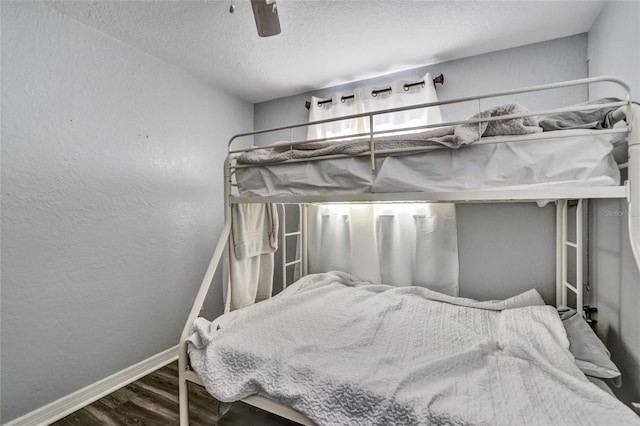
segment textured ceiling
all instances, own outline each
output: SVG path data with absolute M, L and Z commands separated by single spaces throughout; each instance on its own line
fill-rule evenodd
M 251 102 L 259 102 L 401 70 L 571 35 L 588 31 L 605 3 L 601 1 L 417 1 L 277 0 L 282 30 L 282 34 L 268 38 L 258 38 L 249 0 L 234 0 L 235 14 L 228 13 L 231 0 L 208 1 L 59 1 L 47 3 L 53 8 L 100 31 L 150 54 L 176 65 L 205 80 L 210 81 Z

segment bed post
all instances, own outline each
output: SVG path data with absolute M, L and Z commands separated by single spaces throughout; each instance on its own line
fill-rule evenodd
M 224 162 L 224 214 L 225 220 L 222 232 L 217 244 L 206 272 L 188 317 L 180 338 L 179 347 L 178 367 L 179 375 L 179 394 L 180 426 L 189 426 L 189 405 L 188 386 L 186 376 L 188 365 L 188 357 L 186 340 L 193 331 L 193 323 L 198 316 L 201 310 L 208 292 L 216 270 L 220 262 L 229 238 L 231 227 L 230 200 L 231 176 L 230 177 L 229 156 Z M 231 296 L 227 294 L 227 299 Z
M 302 235 L 301 239 L 302 253 L 302 265 L 301 276 L 306 276 L 308 273 L 308 204 L 302 204 L 302 217 L 300 218 L 301 222 L 301 229 Z
M 562 297 L 564 284 L 563 283 L 563 266 L 564 262 L 563 249 L 563 242 L 565 231 L 563 219 L 564 215 L 564 211 L 567 200 L 557 200 L 556 203 L 556 300 L 555 305 L 558 306 L 562 303 Z
M 628 164 L 627 200 L 629 205 L 628 208 L 628 217 L 629 237 L 630 243 L 637 267 L 640 269 L 640 105 L 634 104 L 630 104 L 627 113 L 627 123 L 629 124 L 631 131 L 628 137 L 628 153 L 629 157 Z

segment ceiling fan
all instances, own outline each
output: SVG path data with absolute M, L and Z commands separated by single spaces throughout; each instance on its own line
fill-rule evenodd
M 278 13 L 276 2 L 276 0 L 251 0 L 253 11 L 258 33 L 260 37 L 268 37 L 280 34 L 281 30 Z
M 278 13 L 276 2 L 276 0 L 251 0 L 252 8 L 259 37 L 268 37 L 280 34 L 281 30 Z M 235 9 L 232 3 L 228 12 L 233 13 Z

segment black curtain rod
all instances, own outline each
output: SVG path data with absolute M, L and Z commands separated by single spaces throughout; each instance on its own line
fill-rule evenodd
M 422 81 L 411 83 L 406 83 L 403 87 L 406 92 L 412 87 L 420 85 L 423 87 L 425 86 L 425 82 L 423 79 Z M 441 74 L 432 79 L 435 89 L 436 84 L 444 84 L 444 76 L 441 72 Z M 380 93 L 391 92 L 393 88 L 389 87 L 384 89 L 372 90 L 372 96 L 375 97 Z M 318 101 L 318 106 L 328 103 L 332 103 L 332 98 L 327 99 Z M 342 96 L 341 99 L 341 103 L 346 101 L 354 98 L 353 93 L 352 95 Z M 312 103 L 306 99 L 305 104 L 306 109 L 310 109 Z

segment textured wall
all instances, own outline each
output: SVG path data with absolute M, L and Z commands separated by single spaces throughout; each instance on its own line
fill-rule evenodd
M 587 34 L 579 35 L 495 52 L 418 68 L 362 81 L 256 104 L 254 117 L 255 129 L 260 129 L 283 126 L 308 120 L 308 112 L 303 105 L 312 95 L 328 99 L 333 92 L 348 92 L 357 86 L 381 88 L 387 86 L 390 81 L 399 80 L 418 81 L 428 72 L 434 77 L 443 72 L 446 84 L 437 86 L 437 93 L 440 100 L 450 99 L 506 90 L 537 84 L 541 84 L 587 77 Z M 518 98 L 520 102 L 530 108 L 553 107 L 586 100 L 588 95 L 586 87 L 574 87 L 551 92 L 543 92 L 531 94 Z M 442 111 L 444 120 L 463 119 L 477 111 L 478 105 L 472 102 L 453 106 L 444 106 Z M 482 108 L 505 101 L 504 99 L 497 98 L 483 101 Z M 306 137 L 306 128 L 294 129 L 294 138 Z M 272 141 L 267 138 L 256 139 L 257 144 L 264 144 Z M 281 139 L 289 139 L 289 132 L 282 132 L 277 136 Z
M 628 232 L 628 211 L 626 202 L 619 200 L 598 200 L 590 204 L 591 225 L 591 278 L 595 283 L 598 312 L 598 333 L 606 342 L 612 353 L 612 357 L 623 373 L 623 387 L 615 392 L 625 402 L 640 401 L 640 333 L 638 329 L 640 322 L 640 311 L 637 306 L 640 299 L 640 273 L 632 256 Z M 636 101 L 640 100 L 640 2 L 615 2 L 607 4 L 589 32 L 589 73 L 593 76 L 608 74 L 616 75 L 626 80 L 631 86 L 632 97 Z M 624 96 L 623 92 L 613 92 L 602 85 L 594 86 L 590 91 L 590 98 L 594 99 L 606 96 Z
M 479 204 L 459 205 L 457 209 L 460 268 L 460 292 L 462 296 L 484 299 L 507 297 L 535 286 L 549 304 L 555 301 L 555 214 L 552 205 L 541 209 L 532 203 L 515 204 Z M 443 63 L 348 85 L 256 104 L 254 112 L 255 129 L 274 127 L 307 120 L 308 114 L 303 102 L 313 95 L 327 97 L 334 91 L 348 90 L 355 85 L 382 87 L 395 79 L 418 80 L 428 71 L 434 76 L 442 72 L 445 76 L 445 84 L 437 88 L 439 99 L 448 99 L 539 84 L 586 77 L 587 34 L 574 36 Z M 528 96 L 520 102 L 531 108 L 553 107 L 586 101 L 588 95 L 585 87 Z M 443 109 L 444 120 L 463 118 L 477 110 L 477 105 L 467 104 L 460 107 Z M 488 101 L 484 106 L 505 100 Z M 305 137 L 299 131 L 294 137 Z M 288 139 L 288 133 L 279 135 Z M 265 143 L 264 139 L 255 142 Z
M 179 335 L 213 250 L 222 222 L 222 163 L 230 135 L 252 127 L 252 105 L 189 76 L 186 72 L 104 35 L 48 8 L 44 3 L 2 2 L 2 269 L 1 402 L 3 423 L 121 370 L 178 343 Z

